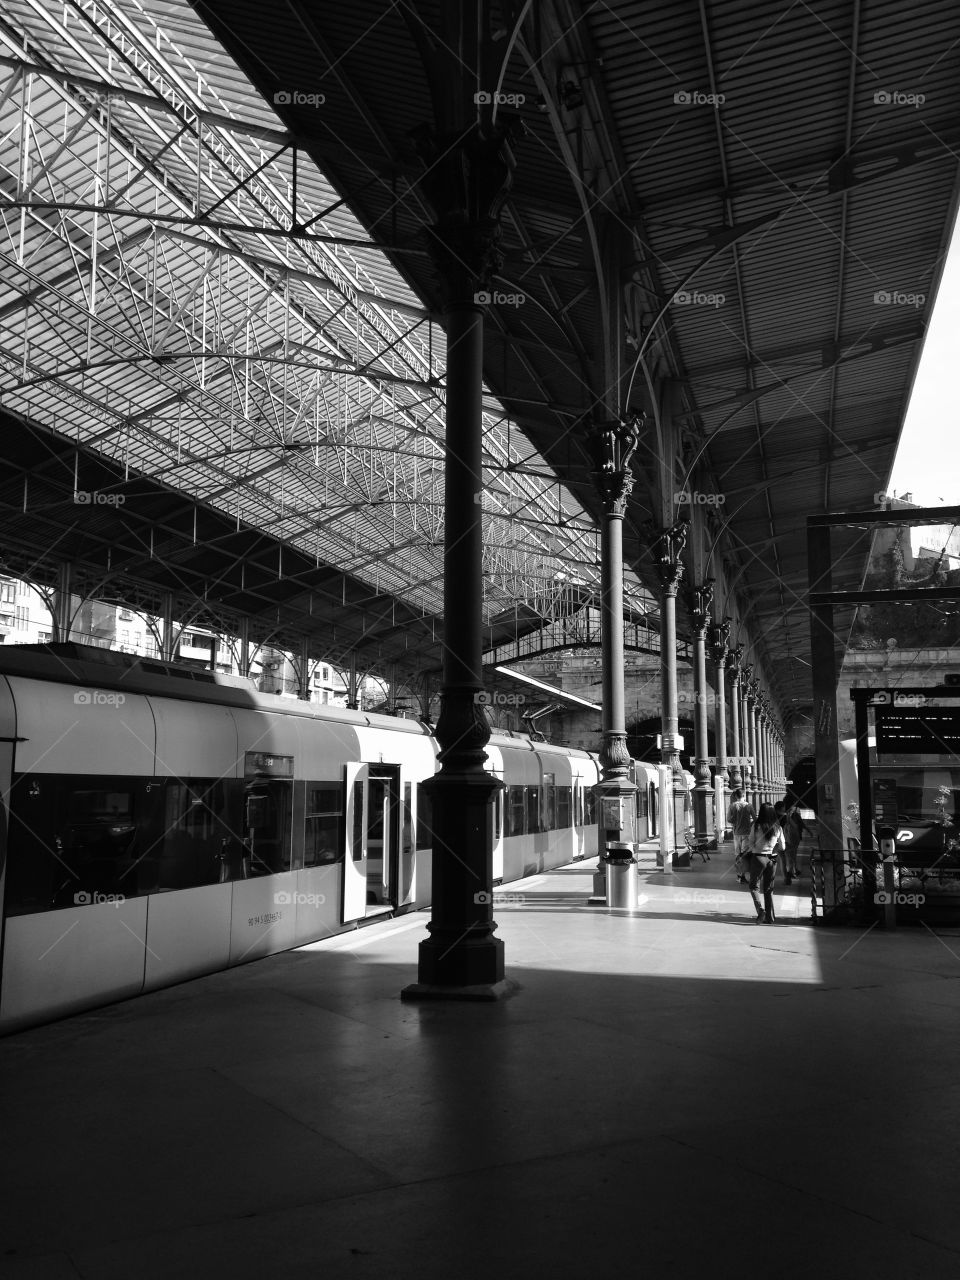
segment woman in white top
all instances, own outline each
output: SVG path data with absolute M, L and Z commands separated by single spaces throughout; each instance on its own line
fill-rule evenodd
M 750 847 L 750 863 L 749 888 L 757 913 L 757 923 L 771 923 L 775 921 L 772 890 L 776 874 L 778 854 L 785 849 L 784 836 L 774 806 L 765 804 L 760 807 L 753 829 Z M 758 885 L 763 894 L 763 906 L 757 894 Z

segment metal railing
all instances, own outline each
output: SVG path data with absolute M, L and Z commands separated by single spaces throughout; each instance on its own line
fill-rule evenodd
M 821 923 L 872 923 L 880 919 L 882 906 L 886 906 L 883 861 L 869 862 L 861 858 L 858 850 L 848 849 L 824 850 L 811 854 L 811 919 Z M 894 904 L 898 911 L 898 921 L 923 920 L 934 913 L 934 918 L 943 921 L 945 912 L 960 922 L 960 866 L 914 866 L 897 861 L 892 864 Z

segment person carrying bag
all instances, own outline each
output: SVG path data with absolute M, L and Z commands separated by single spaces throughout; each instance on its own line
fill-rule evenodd
M 749 890 L 757 912 L 756 923 L 775 923 L 772 890 L 776 875 L 778 855 L 786 848 L 783 833 L 774 806 L 763 804 L 760 808 L 751 836 L 749 858 Z M 763 895 L 762 905 L 757 892 L 758 887 Z

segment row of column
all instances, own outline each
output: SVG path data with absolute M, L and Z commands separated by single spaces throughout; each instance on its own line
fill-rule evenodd
M 783 738 L 769 702 L 751 668 L 742 664 L 743 646 L 729 647 L 730 621 L 712 622 L 713 585 L 710 579 L 693 590 L 694 651 L 693 656 L 694 694 L 694 825 L 697 836 L 711 837 L 709 825 L 710 798 L 715 797 L 718 826 L 723 829 L 727 789 L 740 789 L 755 809 L 762 803 L 773 804 L 785 794 L 785 763 Z M 707 680 L 707 652 L 715 669 L 714 717 L 715 757 L 709 758 L 707 723 L 711 693 Z M 727 710 L 727 676 L 730 684 L 730 749 L 728 753 Z M 675 654 L 664 652 L 664 664 L 675 664 Z
M 742 789 L 750 804 L 773 803 L 784 795 L 786 783 L 783 736 L 774 716 L 773 709 L 751 667 L 742 663 L 743 646 L 729 647 L 729 622 L 707 622 L 708 599 L 694 613 L 696 649 L 702 652 L 708 647 L 715 670 L 715 709 L 714 728 L 716 749 L 715 780 L 725 787 Z M 710 767 L 707 762 L 706 705 L 710 696 L 706 681 L 705 662 L 696 656 L 694 668 L 695 699 L 698 709 L 703 708 L 695 739 L 697 785 L 709 789 Z M 728 682 L 730 703 L 730 751 L 728 755 L 727 704 L 727 687 Z M 697 834 L 708 834 L 705 827 L 697 820 Z

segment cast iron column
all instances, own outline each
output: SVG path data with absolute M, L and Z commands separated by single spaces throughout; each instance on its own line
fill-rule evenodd
M 682 555 L 687 535 L 687 523 L 680 522 L 663 531 L 657 543 L 660 579 L 663 587 L 661 614 L 660 652 L 662 696 L 661 762 L 670 770 L 672 792 L 670 805 L 661 788 L 661 829 L 673 843 L 668 865 L 668 845 L 662 841 L 664 872 L 669 871 L 674 864 L 685 822 L 684 805 L 685 784 L 679 755 L 680 747 L 678 724 L 676 649 L 676 596 L 683 572 Z
M 756 704 L 757 755 L 759 803 L 764 804 L 769 802 L 765 746 L 765 705 L 763 693 L 758 689 Z
M 766 775 L 764 748 L 763 717 L 763 697 L 758 687 L 754 709 L 756 734 L 757 778 L 758 804 L 767 804 Z
M 629 759 L 625 721 L 622 524 L 633 481 L 629 466 L 640 436 L 637 420 L 626 422 L 592 422 L 587 443 L 593 466 L 593 478 L 604 507 L 601 535 L 602 746 L 600 752 L 601 776 L 597 789 L 600 854 L 594 885 L 594 895 L 604 894 L 607 907 L 635 908 L 637 898 L 634 850 L 635 820 L 630 811 L 637 787 L 629 777 Z
M 777 728 L 774 727 L 772 735 L 772 743 L 773 775 L 775 782 L 776 799 L 783 799 L 783 777 L 779 757 L 779 737 Z
M 714 716 L 716 767 L 714 784 L 717 822 L 717 844 L 726 837 L 726 815 L 727 747 L 725 667 L 728 656 L 727 648 L 731 621 L 726 619 L 711 626 L 709 634 L 710 655 L 715 667 L 715 682 L 716 686 Z
M 176 646 L 173 622 L 173 600 L 172 593 L 164 592 L 162 599 L 162 631 L 160 656 L 162 661 L 172 662 Z
M 309 641 L 305 635 L 301 640 L 298 676 L 298 690 L 297 695 L 300 700 L 310 701 L 309 660 Z
M 57 572 L 57 583 L 54 594 L 52 612 L 52 635 L 55 642 L 69 642 L 73 614 L 71 592 L 71 566 L 69 562 L 60 562 Z
M 765 694 L 761 700 L 761 736 L 765 800 L 769 804 L 773 803 L 773 795 L 772 774 L 770 754 L 770 716 L 768 703 Z
M 448 99 L 458 104 L 444 124 L 448 131 L 436 139 L 428 128 L 419 132 L 418 146 L 428 169 L 420 180 L 438 217 L 427 238 L 443 291 L 447 348 L 445 473 L 443 682 L 437 729 L 439 772 L 424 785 L 432 800 L 432 916 L 419 951 L 418 982 L 402 991 L 403 998 L 495 999 L 506 993 L 503 942 L 494 936 L 493 893 L 494 796 L 503 784 L 484 767 L 490 731 L 482 703 L 483 574 L 482 569 L 482 368 L 483 314 L 490 278 L 500 270 L 498 209 L 508 190 L 513 163 L 504 129 L 492 126 L 489 110 L 479 120 L 463 65 L 456 64 L 442 83 Z M 467 17 L 458 37 L 469 43 L 477 37 L 476 13 L 471 27 L 468 5 L 450 13 L 451 20 Z
M 740 665 L 743 649 L 743 645 L 738 645 L 727 653 L 726 668 L 730 676 L 731 733 L 734 761 L 730 768 L 730 783 L 732 790 L 744 787 L 739 759 L 744 753 L 741 740 L 740 687 L 741 676 Z
M 238 650 L 238 671 L 240 676 L 249 677 L 251 663 L 249 641 L 249 617 L 244 615 L 239 619 Z
M 706 634 L 711 612 L 713 596 L 713 580 L 708 580 L 694 589 L 693 617 L 694 635 L 694 695 L 695 714 L 694 721 L 695 783 L 693 793 L 695 836 L 705 838 L 709 836 L 708 822 L 709 800 L 712 792 L 710 769 L 705 758 L 709 755 L 708 742 L 707 692 L 706 671 Z
M 745 685 L 745 703 L 746 707 L 745 724 L 745 739 L 747 746 L 746 754 L 750 757 L 749 772 L 747 785 L 748 789 L 747 797 L 756 811 L 759 802 L 758 787 L 758 765 L 756 747 L 756 727 L 755 704 L 756 693 L 755 682 L 751 679 L 752 667 L 748 666 L 744 669 Z
M 748 685 L 752 668 L 748 665 L 741 665 L 739 686 L 740 700 L 740 712 L 742 747 L 741 753 L 747 762 L 742 765 L 742 773 L 744 796 L 752 805 L 751 770 L 750 759 Z

